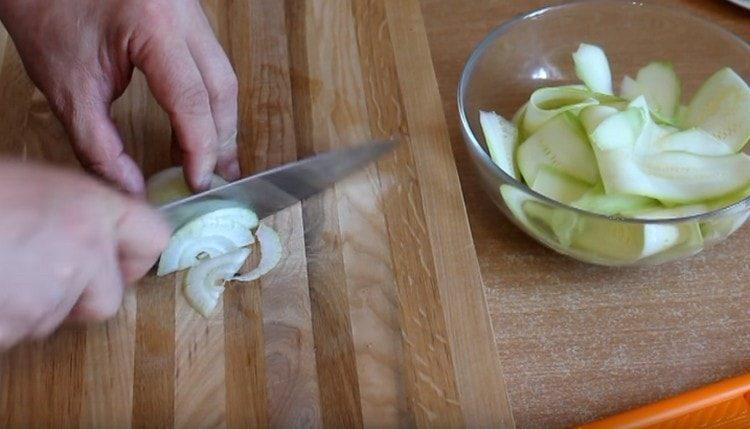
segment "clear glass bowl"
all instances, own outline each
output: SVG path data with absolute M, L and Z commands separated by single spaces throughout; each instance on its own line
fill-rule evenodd
M 483 186 L 496 205 L 520 228 L 545 245 L 561 253 L 585 262 L 611 266 L 658 264 L 693 255 L 723 240 L 736 231 L 750 217 L 750 197 L 722 209 L 695 216 L 657 220 L 646 220 L 604 216 L 574 208 L 544 197 L 505 173 L 492 162 L 488 154 L 479 122 L 479 110 L 491 110 L 510 119 L 536 88 L 579 82 L 574 73 L 571 55 L 582 41 L 602 46 L 608 55 L 616 88 L 625 74 L 634 75 L 639 68 L 654 60 L 672 61 L 683 84 L 683 103 L 687 102 L 701 83 L 721 67 L 730 66 L 746 80 L 750 82 L 750 45 L 732 33 L 711 22 L 671 7 L 658 6 L 654 3 L 628 2 L 617 0 L 593 0 L 540 9 L 515 18 L 496 28 L 477 46 L 464 67 L 458 89 L 458 108 L 466 144 Z M 561 231 L 560 225 L 575 225 L 573 237 Z M 671 240 L 668 248 L 652 242 L 654 238 Z

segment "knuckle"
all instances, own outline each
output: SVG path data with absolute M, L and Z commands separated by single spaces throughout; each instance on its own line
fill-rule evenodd
M 177 91 L 175 99 L 175 111 L 172 113 L 177 113 L 193 115 L 201 115 L 210 113 L 210 108 L 208 108 L 209 96 L 204 86 L 198 83 L 189 85 L 184 88 Z

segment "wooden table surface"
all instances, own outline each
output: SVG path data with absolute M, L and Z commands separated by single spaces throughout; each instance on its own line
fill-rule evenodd
M 399 136 L 405 143 L 391 156 L 326 193 L 268 219 L 281 232 L 288 253 L 282 266 L 258 283 L 228 288 L 220 311 L 207 321 L 190 310 L 180 292 L 181 275 L 146 279 L 128 293 L 118 318 L 103 326 L 62 330 L 45 342 L 23 345 L 0 357 L 0 427 L 362 427 L 429 426 L 562 427 L 640 404 L 701 384 L 750 370 L 750 268 L 732 256 L 750 252 L 750 232 L 747 228 L 722 245 L 688 261 L 650 269 L 614 270 L 582 265 L 552 253 L 528 240 L 493 208 L 477 186 L 457 128 L 454 94 L 460 67 L 475 43 L 491 28 L 516 13 L 541 5 L 542 1 L 416 0 L 211 0 L 203 3 L 240 79 L 240 154 L 243 171 L 247 174 L 331 148 L 380 137 Z M 76 166 L 60 126 L 26 77 L 8 36 L 0 32 L 0 154 Z M 148 175 L 169 165 L 169 125 L 149 94 L 142 76 L 138 75 L 113 112 L 131 152 Z M 712 17 L 750 39 L 750 15 L 719 1 L 668 1 Z
M 504 378 L 514 418 L 518 427 L 537 428 L 563 427 L 617 412 L 727 377 L 750 372 L 750 267 L 745 256 L 750 254 L 750 226 L 745 227 L 726 242 L 692 259 L 655 268 L 611 269 L 585 265 L 560 256 L 531 241 L 498 213 L 479 187 L 460 135 L 454 95 L 462 65 L 476 43 L 499 23 L 519 13 L 559 1 L 523 0 L 423 0 L 422 5 L 435 69 L 438 78 L 482 274 Z M 657 2 L 706 16 L 750 41 L 750 12 L 721 0 L 661 0 Z

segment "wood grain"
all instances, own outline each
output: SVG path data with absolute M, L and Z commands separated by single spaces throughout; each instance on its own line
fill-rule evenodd
M 193 310 L 182 293 L 184 274 L 180 273 L 175 278 L 175 316 L 174 411 L 174 426 L 178 428 L 191 428 L 195 427 L 220 428 L 225 426 L 226 401 L 225 382 L 225 347 L 223 307 L 221 302 L 209 318 L 205 318 Z
M 310 303 L 305 265 L 305 249 L 301 207 L 297 205 L 278 214 L 268 221 L 281 234 L 286 254 L 282 264 L 273 272 L 251 286 L 255 290 L 244 297 L 245 304 L 255 303 L 263 324 L 253 323 L 262 329 L 247 340 L 254 342 L 256 368 L 257 384 L 250 380 L 243 384 L 236 384 L 233 392 L 246 391 L 255 411 L 255 426 L 267 424 L 272 427 L 321 426 L 318 384 L 315 375 L 315 358 Z M 263 0 L 246 4 L 238 3 L 224 15 L 226 23 L 246 16 L 247 26 L 228 35 L 229 53 L 238 72 L 241 90 L 240 117 L 246 119 L 240 130 L 240 147 L 248 150 L 241 156 L 244 166 L 252 171 L 260 171 L 297 159 L 297 146 L 293 124 L 293 111 L 286 10 L 282 2 Z M 248 405 L 237 399 L 229 410 L 238 416 Z M 249 372 L 245 366 L 226 367 L 229 374 Z M 242 337 L 240 330 L 253 331 L 236 323 L 235 337 Z M 248 426 L 238 419 L 229 421 L 236 427 Z M 256 384 L 258 388 L 248 390 L 247 386 Z M 235 351 L 241 354 L 243 348 L 237 347 Z M 248 41 L 250 46 L 249 56 L 246 47 Z
M 116 428 L 126 428 L 132 426 L 132 410 L 134 358 L 136 315 L 136 290 L 128 289 L 124 295 L 122 309 L 113 320 L 103 325 L 90 327 L 86 334 L 86 348 L 84 366 L 83 398 L 82 403 L 80 428 L 99 428 L 105 426 Z
M 361 427 L 362 423 L 359 388 L 356 378 L 355 350 L 351 334 L 351 326 L 341 233 L 335 188 L 303 202 L 303 218 L 313 326 L 323 423 L 327 427 Z M 308 156 L 331 147 L 330 140 L 336 138 L 334 130 L 328 129 L 337 122 L 329 120 L 333 102 L 338 101 L 336 89 L 330 80 L 334 77 L 323 75 L 332 62 L 341 61 L 341 57 L 322 56 L 326 49 L 328 55 L 340 55 L 339 46 L 329 43 L 340 29 L 338 19 L 345 19 L 346 8 L 342 11 L 343 2 L 308 2 L 303 5 L 294 5 L 290 10 L 289 28 L 296 27 L 300 34 L 293 39 L 290 47 L 292 74 L 303 76 L 303 85 L 294 86 L 299 80 L 293 81 L 297 143 L 301 153 Z M 351 42 L 345 39 L 343 46 Z
M 428 426 L 438 421 L 454 426 L 460 424 L 462 418 L 459 405 L 456 401 L 458 394 L 452 377 L 453 367 L 446 338 L 445 324 L 436 283 L 433 257 L 429 251 L 429 238 L 410 145 L 404 144 L 396 150 L 394 156 L 379 163 L 380 181 L 385 192 L 382 205 L 387 217 L 392 260 L 413 262 L 393 264 L 398 287 L 392 300 L 399 305 L 397 317 L 392 323 L 400 325 L 405 358 L 403 371 L 407 376 L 405 387 L 395 386 L 409 392 L 409 407 L 420 426 Z M 355 10 L 358 27 L 358 37 L 368 108 L 371 113 L 370 127 L 376 137 L 409 139 L 390 35 L 385 14 L 384 2 L 359 2 Z M 414 425 L 409 414 L 401 412 L 399 420 L 392 425 Z M 391 399 L 397 404 L 403 403 L 399 395 Z M 424 329 L 424 324 L 432 327 L 431 336 Z M 407 394 L 396 390 L 397 395 Z M 408 242 L 402 237 L 411 237 Z
M 137 295 L 136 338 L 134 357 L 133 404 L 132 413 L 132 426 L 136 428 L 149 427 L 170 427 L 174 426 L 175 354 L 175 295 L 174 278 L 170 277 L 164 279 L 149 277 L 140 283 Z M 172 283 L 164 284 L 169 279 Z
M 406 116 L 410 126 L 419 182 L 431 184 L 420 188 L 426 212 L 430 214 L 428 227 L 437 269 L 437 278 L 449 331 L 449 340 L 455 365 L 461 404 L 468 427 L 479 427 L 512 425 L 512 418 L 505 394 L 501 373 L 496 361 L 495 345 L 490 341 L 474 341 L 493 335 L 487 314 L 476 257 L 468 225 L 462 221 L 466 214 L 460 187 L 455 185 L 458 179 L 453 157 L 440 155 L 450 151 L 450 143 L 438 92 L 427 40 L 418 3 L 414 1 L 396 2 L 386 0 L 386 8 L 395 45 L 400 46 L 395 52 L 396 62 L 400 69 L 399 78 L 404 96 Z
M 336 186 L 336 211 L 331 216 L 337 216 L 343 240 L 340 250 L 342 256 L 348 296 L 350 309 L 351 331 L 357 371 L 359 400 L 362 424 L 368 427 L 380 425 L 396 426 L 399 422 L 399 405 L 403 403 L 402 385 L 395 379 L 400 361 L 400 338 L 393 328 L 396 324 L 394 306 L 394 284 L 386 225 L 378 195 L 380 185 L 377 170 L 373 166 Z M 331 147 L 349 146 L 369 139 L 370 135 L 367 107 L 364 96 L 353 11 L 347 3 L 341 2 L 322 11 L 314 28 L 331 27 L 331 33 L 318 34 L 319 40 L 313 47 L 308 44 L 309 65 L 312 78 L 322 83 L 317 88 L 313 111 L 313 128 L 321 131 L 313 136 L 315 142 L 330 142 Z

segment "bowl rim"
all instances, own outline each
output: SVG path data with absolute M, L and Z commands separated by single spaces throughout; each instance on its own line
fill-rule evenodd
M 459 81 L 457 92 L 457 102 L 460 124 L 469 150 L 477 153 L 481 162 L 496 175 L 502 177 L 505 182 L 538 199 L 558 208 L 563 208 L 579 214 L 598 218 L 638 224 L 668 224 L 709 219 L 720 215 L 737 211 L 750 205 L 750 195 L 729 205 L 703 213 L 687 216 L 664 218 L 637 218 L 615 215 L 611 216 L 585 210 L 555 200 L 537 192 L 521 181 L 511 176 L 494 163 L 487 152 L 481 145 L 474 134 L 468 120 L 464 100 L 470 77 L 477 63 L 489 45 L 497 38 L 501 36 L 517 24 L 551 12 L 568 9 L 587 4 L 603 5 L 614 4 L 619 6 L 638 7 L 657 9 L 672 15 L 701 21 L 705 25 L 735 40 L 750 50 L 750 42 L 731 31 L 701 16 L 691 12 L 679 11 L 650 1 L 638 0 L 623 1 L 619 0 L 577 0 L 563 4 L 542 7 L 518 14 L 500 24 L 490 31 L 474 48 L 463 66 Z

